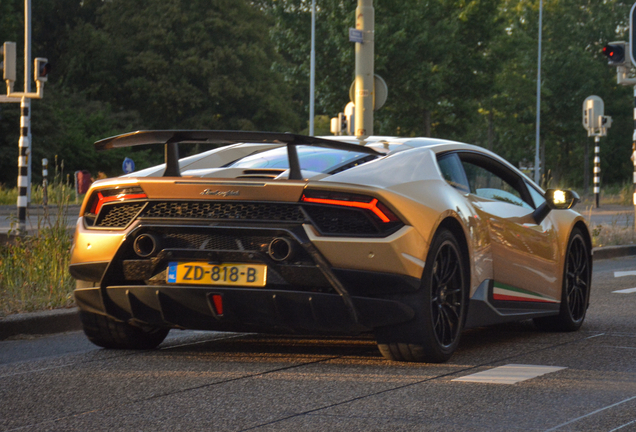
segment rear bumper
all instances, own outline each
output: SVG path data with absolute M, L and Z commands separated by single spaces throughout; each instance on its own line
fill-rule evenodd
M 205 330 L 310 334 L 334 334 L 353 335 L 370 331 L 375 328 L 393 325 L 411 320 L 414 316 L 413 308 L 394 300 L 353 296 L 349 298 L 357 313 L 352 315 L 349 306 L 340 295 L 334 294 L 276 290 L 214 287 L 168 286 L 135 286 L 118 286 L 81 288 L 75 289 L 75 299 L 81 310 L 110 316 L 116 319 L 167 327 Z M 214 295 L 222 298 L 222 314 L 219 314 L 213 300 Z

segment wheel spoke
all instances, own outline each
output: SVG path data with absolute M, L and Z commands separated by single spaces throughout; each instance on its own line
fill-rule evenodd
M 434 328 L 438 339 L 441 343 L 444 343 L 445 335 L 445 330 L 444 319 L 442 310 L 441 306 L 438 306 L 437 311 L 436 317 L 437 317 Z
M 437 257 L 437 263 L 436 282 L 442 287 L 448 284 L 452 280 L 456 273 L 459 266 L 459 258 L 457 255 L 455 250 L 449 245 L 444 245 L 441 249 Z
M 447 271 L 440 283 L 442 286 L 446 285 L 452 280 L 455 275 L 458 265 L 457 261 L 455 261 L 447 267 Z
M 458 323 L 459 321 L 459 316 L 458 312 L 455 307 L 449 304 L 446 304 L 446 306 L 444 309 L 449 320 L 453 322 L 453 324 Z M 450 313 L 450 312 L 452 312 L 452 317 Z
M 447 297 L 449 296 L 453 296 L 461 292 L 461 289 L 459 288 L 456 288 L 452 289 L 447 289 L 446 294 L 447 292 Z
M 444 337 L 439 340 L 445 345 L 449 345 L 454 340 L 453 333 L 453 328 L 451 319 L 446 308 L 442 307 L 441 312 L 443 316 L 443 321 Z

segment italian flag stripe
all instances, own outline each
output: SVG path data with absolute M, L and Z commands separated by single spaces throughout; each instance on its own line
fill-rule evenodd
M 558 300 L 542 295 L 518 288 L 496 282 L 494 285 L 493 294 L 493 299 L 501 301 L 518 301 L 531 302 L 554 303 L 558 303 Z

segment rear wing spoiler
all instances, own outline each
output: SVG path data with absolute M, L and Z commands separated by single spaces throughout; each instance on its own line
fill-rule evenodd
M 166 168 L 163 177 L 180 177 L 178 143 L 198 143 L 226 145 L 239 143 L 244 144 L 260 144 L 267 143 L 287 145 L 290 170 L 289 180 L 302 180 L 302 175 L 296 145 L 306 145 L 384 156 L 384 154 L 366 146 L 339 141 L 290 133 L 232 131 L 201 130 L 158 130 L 154 131 L 137 131 L 99 140 L 94 145 L 97 151 L 150 144 L 164 144 Z

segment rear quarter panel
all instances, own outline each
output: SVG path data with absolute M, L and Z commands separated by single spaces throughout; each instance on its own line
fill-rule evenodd
M 441 223 L 447 218 L 452 218 L 461 224 L 470 256 L 471 276 L 471 294 L 484 279 L 492 278 L 492 261 L 487 233 L 475 217 L 475 212 L 460 191 L 449 185 L 442 177 L 436 162 L 435 152 L 428 148 L 417 148 L 398 153 L 327 178 L 318 182 L 323 184 L 335 182 L 352 184 L 372 186 L 376 190 L 376 194 L 404 221 L 415 229 L 423 240 L 423 248 L 416 253 L 419 260 L 425 261 L 428 253 L 428 248 Z

